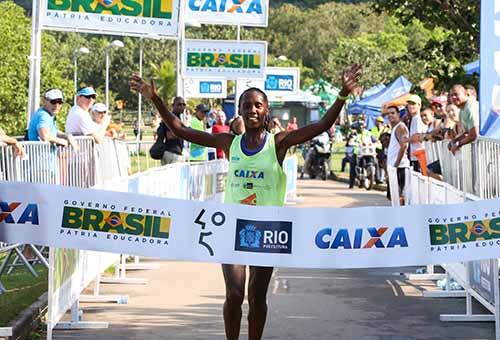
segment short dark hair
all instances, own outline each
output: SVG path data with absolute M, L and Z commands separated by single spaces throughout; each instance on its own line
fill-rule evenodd
M 185 99 L 181 96 L 177 96 L 173 99 L 172 104 L 176 104 L 174 103 L 180 100 L 184 100 Z
M 395 109 L 397 113 L 400 113 L 400 111 L 398 107 L 394 105 L 390 105 L 392 106 L 388 106 L 386 110 L 387 111 L 390 109 Z
M 239 103 L 241 103 L 244 96 L 248 93 L 253 92 L 257 92 L 261 94 L 263 96 L 264 100 L 267 104 L 269 103 L 268 98 L 264 91 L 260 89 L 255 87 L 250 87 L 252 88 L 247 89 L 240 95 L 239 99 Z

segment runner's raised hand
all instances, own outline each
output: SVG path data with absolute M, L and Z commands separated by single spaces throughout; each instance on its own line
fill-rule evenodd
M 361 76 L 362 72 L 362 65 L 360 64 L 354 64 L 350 69 L 346 70 L 343 71 L 342 76 L 342 83 L 343 87 L 341 92 L 346 93 L 344 92 L 351 93 L 358 85 L 359 77 Z
M 151 99 L 156 95 L 156 91 L 154 83 L 152 79 L 149 84 L 142 79 L 142 78 L 137 75 L 133 75 L 130 80 L 129 82 L 129 86 L 135 91 L 139 93 L 146 98 Z

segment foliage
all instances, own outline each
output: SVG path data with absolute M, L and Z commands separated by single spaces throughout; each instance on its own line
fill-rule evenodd
M 22 135 L 26 124 L 27 95 L 29 66 L 30 40 L 31 24 L 29 19 L 25 17 L 23 9 L 10 1 L 0 2 L 0 35 L 2 39 L 2 49 L 0 49 L 0 75 L 0 106 L 2 110 L 0 117 L 0 125 L 9 135 Z M 54 58 L 51 51 L 56 50 L 59 45 L 58 41 L 49 35 L 43 35 L 42 46 L 41 89 L 42 94 L 46 89 L 53 87 L 59 87 L 67 94 L 71 92 L 71 83 L 66 77 L 67 72 L 70 68 L 70 63 L 64 59 Z M 65 120 L 64 114 L 57 118 L 59 123 Z
M 480 11 L 480 1 L 476 0 L 447 1 L 425 0 L 373 0 L 373 8 L 380 13 L 386 13 L 399 19 L 403 24 L 408 25 L 416 18 L 431 30 L 441 30 L 447 34 L 446 39 L 431 39 L 421 51 L 420 58 L 425 61 L 425 65 L 432 75 L 440 80 L 438 86 L 446 87 L 458 80 L 463 81 L 465 75 L 461 66 L 476 59 L 479 55 Z
M 170 102 L 172 98 L 176 95 L 176 69 L 175 64 L 168 60 L 164 60 L 159 66 L 152 64 L 150 65 L 152 73 L 152 78 L 154 79 L 158 94 L 163 100 L 166 103 Z

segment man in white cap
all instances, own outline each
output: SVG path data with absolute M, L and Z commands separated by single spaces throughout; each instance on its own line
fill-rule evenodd
M 87 136 L 92 136 L 97 144 L 102 141 L 106 129 L 110 121 L 109 116 L 99 124 L 94 122 L 91 117 L 89 111 L 94 103 L 97 96 L 95 90 L 91 87 L 87 87 L 80 89 L 77 93 L 76 104 L 71 109 L 68 114 L 66 124 L 66 132 L 74 135 Z
M 421 98 L 415 94 L 411 94 L 407 100 L 407 111 L 411 118 L 409 130 L 410 137 L 409 141 L 410 143 L 409 147 L 410 151 L 410 162 L 413 168 L 413 170 L 418 171 L 427 176 L 427 168 L 425 158 L 425 148 L 423 143 L 423 139 L 428 128 L 423 122 L 421 116 Z
M 108 114 L 108 109 L 104 103 L 97 103 L 92 106 L 91 111 L 91 117 L 94 123 L 101 125 L 106 123 L 107 128 L 104 130 L 100 129 L 99 133 L 103 133 L 103 137 L 106 136 L 113 138 L 119 138 L 119 132 L 112 128 L 110 124 L 105 122 L 107 119 L 110 123 L 111 118 Z
M 56 116 L 60 111 L 64 102 L 62 91 L 58 89 L 49 89 L 44 95 L 44 104 L 32 114 L 29 124 L 28 131 L 28 140 L 33 141 L 43 141 L 58 145 L 65 146 L 69 143 L 76 149 L 76 143 L 73 137 L 62 132 L 57 128 L 56 121 Z

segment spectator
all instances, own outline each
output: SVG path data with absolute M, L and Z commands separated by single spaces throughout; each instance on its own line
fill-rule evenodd
M 3 129 L 0 128 L 0 144 L 5 144 L 10 145 L 13 147 L 15 155 L 21 158 L 25 156 L 25 151 L 22 145 L 14 138 L 8 136 Z
M 193 116 L 191 122 L 191 128 L 195 130 L 201 131 L 205 131 L 205 123 L 206 115 L 211 109 L 205 104 L 199 104 L 196 108 L 195 114 Z M 190 161 L 204 161 L 208 159 L 207 147 L 203 146 L 194 143 L 190 143 Z
M 92 87 L 86 87 L 81 89 L 77 92 L 76 103 L 69 112 L 66 122 L 66 133 L 75 135 L 90 136 L 93 138 L 96 143 L 101 143 L 103 139 L 106 129 L 110 121 L 108 114 L 106 117 L 100 124 L 94 122 L 91 117 L 89 111 L 95 101 L 97 95 L 95 91 Z
M 445 133 L 443 139 L 453 140 L 460 134 L 463 132 L 460 123 L 460 111 L 457 106 L 453 104 L 449 104 L 446 108 L 446 115 L 443 126 Z
M 170 164 L 183 161 L 183 151 L 184 141 L 173 133 L 163 121 L 161 121 L 157 131 L 158 138 L 162 138 L 163 140 L 165 150 L 162 157 L 161 162 L 162 165 Z M 186 105 L 184 98 L 180 97 L 176 97 L 173 101 L 172 106 L 172 113 L 179 118 L 180 118 L 185 111 Z
M 282 131 L 285 131 L 285 127 L 284 129 L 278 117 L 274 116 L 273 115 L 270 119 L 268 126 L 268 129 L 272 134 L 276 134 Z
M 410 165 L 410 163 L 407 155 L 407 151 L 409 139 L 409 131 L 405 124 L 401 123 L 399 109 L 395 106 L 391 106 L 387 109 L 388 117 L 392 130 L 387 155 L 387 165 L 396 169 L 397 182 L 399 189 L 399 197 L 397 198 L 393 196 L 396 191 L 394 187 L 391 194 L 390 186 L 391 180 L 389 180 L 388 193 L 388 198 L 393 197 L 400 205 L 404 205 L 404 192 L 406 177 L 406 172 Z M 395 185 L 395 180 L 391 182 Z
M 69 142 L 76 150 L 77 146 L 73 137 L 58 130 L 56 123 L 56 116 L 60 111 L 64 102 L 62 92 L 58 89 L 49 89 L 44 95 L 44 104 L 32 114 L 28 128 L 28 141 L 41 141 L 63 146 L 67 146 Z
M 216 123 L 213 125 L 212 129 L 212 133 L 216 134 L 219 133 L 227 133 L 231 132 L 229 126 L 225 124 L 226 118 L 224 111 L 220 110 L 217 113 L 216 119 Z M 216 151 L 216 155 L 217 159 L 221 159 L 225 158 L 225 155 L 224 150 L 217 148 Z
M 466 85 L 464 86 L 466 91 L 467 97 L 471 98 L 477 101 L 477 92 L 474 86 L 472 85 Z
M 459 115 L 461 127 L 463 128 L 463 132 L 456 137 L 449 145 L 449 150 L 454 154 L 464 145 L 471 143 L 476 140 L 479 134 L 479 104 L 475 98 L 467 96 L 466 90 L 462 85 L 458 84 L 453 86 L 450 94 L 452 103 L 460 109 L 460 113 Z
M 110 120 L 110 118 L 107 118 L 108 112 L 106 105 L 102 103 L 97 103 L 92 106 L 91 111 L 91 116 L 93 121 L 99 125 L 103 123 L 103 120 L 108 119 Z M 125 139 L 124 133 L 121 132 L 121 125 L 109 123 L 107 128 L 105 131 L 104 136 L 116 139 Z
M 133 132 L 136 139 L 142 140 L 143 136 L 143 132 L 144 123 L 143 119 L 140 120 L 140 124 L 138 118 L 134 118 L 132 125 L 133 125 Z
M 158 113 L 156 111 L 153 115 L 151 122 L 151 127 L 153 131 L 153 139 L 156 140 L 157 138 L 157 130 L 160 124 L 161 120 L 161 119 Z
M 424 108 L 421 112 L 421 118 L 423 123 L 427 126 L 427 130 L 426 133 L 430 133 L 439 128 L 441 124 L 441 120 L 439 119 L 435 119 L 434 114 L 431 108 Z M 423 139 L 426 140 L 430 137 L 428 137 L 424 136 Z
M 383 133 L 385 129 L 384 123 L 384 119 L 382 116 L 378 116 L 375 121 L 375 125 L 370 131 L 373 136 L 378 140 L 381 134 L 382 133 Z
M 427 176 L 427 163 L 425 155 L 425 149 L 423 143 L 422 144 L 424 134 L 427 132 L 428 127 L 423 122 L 420 114 L 421 104 L 421 100 L 418 95 L 412 94 L 407 100 L 407 112 L 410 123 L 409 133 L 410 135 L 410 163 L 415 171 L 420 171 L 423 175 Z
M 243 120 L 241 116 L 237 116 L 230 121 L 230 126 L 229 124 L 230 130 L 230 132 L 234 135 L 241 135 L 245 133 L 245 128 Z
M 352 134 L 350 134 L 347 139 L 345 146 L 345 155 L 341 162 L 341 172 L 344 172 L 346 164 L 351 164 L 354 150 L 355 146 L 355 136 Z
M 291 122 L 288 122 L 286 130 L 288 131 L 292 130 L 296 130 L 298 129 L 297 118 L 294 116 L 293 116 L 290 121 Z
M 446 115 L 447 97 L 443 95 L 439 96 L 434 96 L 431 102 L 431 108 L 436 119 L 444 119 Z

